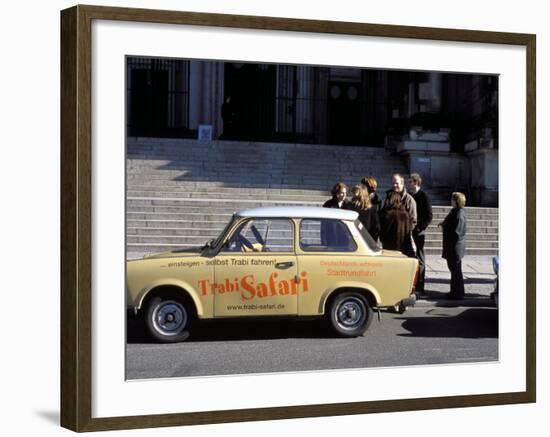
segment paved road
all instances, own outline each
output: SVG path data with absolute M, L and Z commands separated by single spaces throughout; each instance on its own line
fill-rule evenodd
M 133 321 L 128 323 L 127 378 L 131 379 L 249 373 L 413 365 L 490 361 L 498 359 L 498 311 L 489 299 L 493 286 L 494 277 L 490 256 L 466 256 L 463 262 L 467 299 L 459 302 L 446 302 L 445 297 L 449 290 L 449 273 L 444 260 L 437 256 L 428 256 L 426 295 L 411 309 L 402 315 L 384 312 L 380 323 L 375 319 L 365 337 L 349 339 L 335 338 L 329 328 L 321 321 L 268 320 L 256 321 L 219 321 L 204 323 L 187 342 L 170 345 L 152 344 L 140 325 Z
M 490 361 L 498 360 L 498 310 L 488 305 L 471 307 L 419 306 L 408 311 L 404 315 L 382 312 L 382 322 L 374 321 L 366 335 L 358 338 L 335 338 L 325 324 L 320 321 L 269 320 L 255 321 L 216 321 L 202 324 L 194 336 L 184 343 L 167 345 L 147 343 L 147 338 L 134 323 L 129 324 L 129 343 L 127 347 L 127 377 L 131 379 L 230 374 L 238 374 L 310 370 L 412 365 Z

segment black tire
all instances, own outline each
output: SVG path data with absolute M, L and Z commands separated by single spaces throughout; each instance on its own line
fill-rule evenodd
M 149 302 L 146 317 L 146 324 L 149 332 L 154 339 L 164 343 L 173 343 L 185 341 L 189 336 L 190 332 L 189 330 L 194 318 L 194 314 L 190 306 L 180 299 L 156 297 Z
M 332 327 L 339 335 L 347 337 L 355 337 L 363 335 L 371 324 L 373 317 L 373 311 L 367 300 L 362 294 L 355 292 L 343 292 L 330 301 L 328 315 L 328 319 Z

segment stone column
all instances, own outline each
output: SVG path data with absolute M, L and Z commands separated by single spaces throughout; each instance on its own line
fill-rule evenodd
M 498 150 L 485 148 L 472 151 L 467 154 L 470 160 L 471 170 L 471 194 L 473 202 L 479 206 L 494 207 L 498 206 Z
M 190 61 L 189 72 L 190 77 L 189 80 L 189 129 L 197 129 L 200 122 L 202 110 L 202 92 L 203 88 L 202 84 L 203 80 L 203 63 L 199 61 Z
M 297 72 L 297 84 L 298 88 L 297 92 L 296 109 L 296 132 L 303 135 L 309 135 L 312 131 L 313 113 L 312 109 L 313 109 L 312 101 L 313 97 L 313 67 L 299 66 Z

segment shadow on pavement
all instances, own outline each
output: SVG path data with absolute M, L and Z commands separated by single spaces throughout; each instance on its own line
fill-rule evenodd
M 470 308 L 463 311 L 457 315 L 444 314 L 444 308 L 435 308 L 427 311 L 426 317 L 402 317 L 397 320 L 403 320 L 402 327 L 410 332 L 398 335 L 402 337 L 456 338 L 466 338 L 470 339 L 483 338 L 498 338 L 498 309 L 494 308 Z
M 495 281 L 494 278 L 471 278 L 465 277 L 464 279 L 464 283 L 467 284 L 494 284 Z M 426 279 L 426 284 L 434 283 L 435 284 L 449 284 L 451 279 L 447 278 L 435 278 L 431 277 L 433 278 Z
M 430 302 L 435 302 L 436 306 L 477 306 L 481 305 L 486 306 L 494 306 L 489 293 L 483 293 L 467 292 L 462 300 L 448 300 L 449 290 L 445 291 L 427 290 L 426 293 L 420 295 L 420 299 Z
M 300 320 L 280 318 L 276 319 L 259 319 L 202 321 L 195 325 L 187 342 L 220 341 L 228 341 L 267 340 L 293 338 L 310 338 L 315 339 L 336 337 L 328 325 L 324 320 Z M 127 323 L 127 343 L 158 343 L 150 338 L 143 323 L 139 320 L 130 318 Z

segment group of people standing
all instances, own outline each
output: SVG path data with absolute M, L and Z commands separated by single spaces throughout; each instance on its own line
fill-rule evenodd
M 405 186 L 404 176 L 395 172 L 391 179 L 391 189 L 386 192 L 385 199 L 381 199 L 377 192 L 377 180 L 371 176 L 364 177 L 359 184 L 351 189 L 351 200 L 347 200 L 348 187 L 342 182 L 335 184 L 331 192 L 333 197 L 324 203 L 324 207 L 354 210 L 359 213 L 359 219 L 375 241 L 379 241 L 384 249 L 397 250 L 410 257 L 416 257 L 419 262 L 419 274 L 416 289 L 417 293 L 424 293 L 426 264 L 424 247 L 426 230 L 432 221 L 433 215 L 431 203 L 428 194 L 421 188 L 422 180 L 419 174 L 413 173 L 408 180 L 408 192 Z M 463 208 L 466 202 L 464 194 L 456 192 L 451 195 L 452 210 L 439 225 L 443 231 L 443 256 L 446 260 L 451 274 L 451 291 L 448 297 L 452 299 L 462 299 L 464 295 L 464 285 L 461 262 L 465 251 L 466 220 Z

